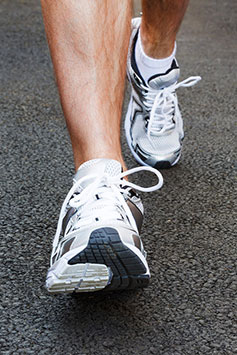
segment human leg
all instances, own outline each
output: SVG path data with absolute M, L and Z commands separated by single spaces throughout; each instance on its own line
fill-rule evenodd
M 93 1 L 81 0 L 42 0 L 42 7 L 47 35 L 64 113 L 71 137 L 76 170 L 80 166 L 74 178 L 74 183 L 65 200 L 61 210 L 51 256 L 51 265 L 47 275 L 46 286 L 49 292 L 85 292 L 105 289 L 109 290 L 142 287 L 148 284 L 150 275 L 145 252 L 139 235 L 143 216 L 143 207 L 140 199 L 133 189 L 131 183 L 123 179 L 130 172 L 121 173 L 121 163 L 123 166 L 120 143 L 120 123 L 128 40 L 130 33 L 130 2 L 117 0 L 97 0 Z M 162 178 L 159 173 L 155 172 L 160 181 L 154 189 L 144 189 L 152 192 L 162 186 Z
M 118 160 L 124 165 L 121 152 L 120 141 L 120 122 L 125 79 L 127 50 L 130 33 L 131 11 L 131 1 L 109 0 L 98 1 L 76 0 L 41 0 L 45 25 L 63 110 L 71 138 L 76 170 L 81 163 L 94 158 L 112 158 Z
M 141 25 L 141 33 L 142 43 L 145 53 L 150 57 L 160 59 L 170 56 L 173 50 L 177 34 L 181 23 L 189 2 L 189 0 L 142 0 L 142 9 L 143 13 Z

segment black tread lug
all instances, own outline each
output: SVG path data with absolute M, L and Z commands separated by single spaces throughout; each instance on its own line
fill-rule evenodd
M 146 272 L 146 268 L 136 254 L 123 244 L 116 229 L 106 227 L 108 228 L 101 228 L 96 230 L 91 233 L 87 247 L 81 252 L 68 261 L 70 265 L 87 262 L 92 264 L 95 263 L 105 264 L 111 268 L 113 275 L 111 282 L 105 289 L 107 291 L 138 288 L 147 286 L 149 282 L 149 275 L 144 275 Z
M 157 162 L 154 167 L 154 168 L 159 170 L 160 169 L 168 169 L 172 167 L 172 166 L 169 161 L 159 161 L 161 162 Z

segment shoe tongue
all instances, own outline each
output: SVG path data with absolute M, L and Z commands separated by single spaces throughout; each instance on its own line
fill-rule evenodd
M 174 69 L 169 72 L 170 73 L 164 74 L 159 74 L 156 76 L 151 77 L 148 81 L 148 85 L 152 88 L 155 89 L 162 89 L 166 87 L 168 87 L 178 81 L 179 75 L 179 69 Z
M 110 159 L 94 159 L 86 162 L 81 165 L 78 170 L 73 179 L 74 184 L 76 182 L 83 177 L 87 175 L 92 175 L 101 176 L 105 174 L 107 174 L 111 176 L 115 176 L 121 173 L 122 169 L 121 165 L 118 161 Z M 85 187 L 95 179 L 96 178 L 92 178 L 87 180 L 81 184 L 82 189 L 83 188 Z

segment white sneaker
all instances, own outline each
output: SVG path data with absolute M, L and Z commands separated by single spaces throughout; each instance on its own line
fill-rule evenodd
M 144 287 L 149 283 L 150 274 L 146 259 L 146 254 L 139 233 L 141 228 L 143 216 L 143 206 L 141 200 L 133 189 L 150 192 L 159 189 L 163 183 L 163 178 L 158 171 L 150 167 L 140 167 L 129 170 L 123 173 L 119 162 L 108 159 L 95 159 L 82 164 L 74 178 L 74 183 L 62 206 L 56 234 L 54 239 L 51 260 L 51 266 L 48 271 L 46 283 L 46 287 L 51 293 L 78 292 L 90 292 L 104 289 L 109 290 L 133 289 L 139 287 Z M 159 180 L 156 186 L 145 188 L 133 184 L 123 179 L 124 177 L 142 170 L 147 170 L 156 174 Z
M 201 79 L 199 76 L 195 77 L 191 77 L 177 84 L 180 70 L 175 58 L 170 68 L 165 74 L 158 74 L 151 77 L 146 84 L 136 64 L 134 46 L 136 42 L 141 21 L 141 18 L 136 18 L 132 20 L 132 32 L 127 67 L 127 74 L 132 87 L 132 93 L 125 121 L 125 128 L 127 141 L 133 155 L 138 162 L 143 165 L 149 165 L 158 169 L 171 167 L 177 163 L 180 158 L 181 154 L 182 141 L 184 137 L 183 123 L 175 91 L 180 87 L 187 87 L 195 85 Z

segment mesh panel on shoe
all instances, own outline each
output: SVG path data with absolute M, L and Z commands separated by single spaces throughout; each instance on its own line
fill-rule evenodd
M 107 165 L 106 163 L 105 173 L 111 176 L 115 176 L 121 173 L 121 167 L 120 163 L 116 162 L 118 161 L 112 160 L 108 160 Z
M 141 148 L 148 152 L 154 153 L 155 154 L 172 152 L 179 149 L 180 147 L 179 138 L 179 134 L 176 132 L 172 132 L 171 134 L 164 136 L 150 136 L 150 141 L 147 135 L 144 135 L 138 138 L 138 143 Z
M 94 159 L 86 162 L 81 165 L 78 170 L 74 177 L 74 181 L 76 181 L 80 178 L 89 174 L 96 174 L 100 175 L 107 174 L 111 176 L 115 176 L 121 173 L 121 165 L 118 161 L 110 159 Z

